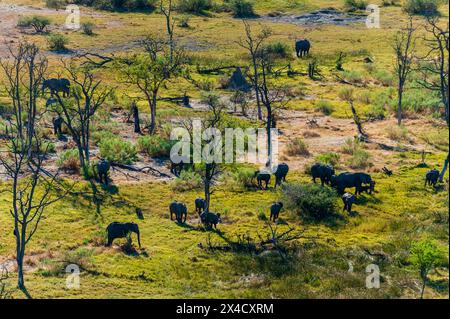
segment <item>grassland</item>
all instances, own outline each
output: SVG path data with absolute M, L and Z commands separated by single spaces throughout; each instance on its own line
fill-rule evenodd
M 444 124 L 429 109 L 417 114 L 410 108 L 405 125 L 413 142 L 395 141 L 385 136 L 392 121 L 393 86 L 376 83 L 376 71 L 392 72 L 393 54 L 388 40 L 408 21 L 400 6 L 382 7 L 381 29 L 368 29 L 363 25 L 341 26 L 331 25 L 309 26 L 253 21 L 255 30 L 267 24 L 274 31 L 270 41 L 281 41 L 293 48 L 295 39 L 307 37 L 313 44 L 312 56 L 307 60 L 290 59 L 293 69 L 306 72 L 310 59 L 317 58 L 323 78 L 316 82 L 304 76 L 294 77 L 281 76 L 276 82 L 291 87 L 295 93 L 285 115 L 300 114 L 301 119 L 279 124 L 284 133 L 283 143 L 307 130 L 304 119 L 314 115 L 330 126 L 341 127 L 340 138 L 354 136 L 348 105 L 338 97 L 339 90 L 348 86 L 335 79 L 335 61 L 339 51 L 346 54 L 344 69 L 355 72 L 364 85 L 355 88 L 357 96 L 371 96 L 357 101 L 358 110 L 366 116 L 373 110 L 379 96 L 387 95 L 387 119 L 368 124 L 372 135 L 398 146 L 413 145 L 405 151 L 389 151 L 368 147 L 372 164 L 369 169 L 377 184 L 377 192 L 372 195 L 362 195 L 357 202 L 354 215 L 343 214 L 329 222 L 307 223 L 290 211 L 283 211 L 283 219 L 303 234 L 289 260 L 282 260 L 278 255 L 207 250 L 208 242 L 220 246 L 245 234 L 256 241 L 268 233 L 268 227 L 257 217 L 262 213 L 267 214 L 269 205 L 282 196 L 279 190 L 260 191 L 231 187 L 227 179 L 218 185 L 212 201 L 212 210 L 222 213 L 224 222 L 217 231 L 205 231 L 194 214 L 194 199 L 202 195 L 201 189 L 179 192 L 173 191 L 173 180 L 119 181 L 116 193 L 104 188 L 101 192 L 103 200 L 99 210 L 88 196 L 72 195 L 48 208 L 37 233 L 27 248 L 26 269 L 27 288 L 34 298 L 415 298 L 419 296 L 420 280 L 418 272 L 409 262 L 409 252 L 412 242 L 429 237 L 434 239 L 447 250 L 447 260 L 431 273 L 425 298 L 448 298 L 448 181 L 438 189 L 424 188 L 424 175 L 430 168 L 441 167 L 448 150 L 448 133 Z M 52 32 L 63 32 L 70 39 L 69 48 L 75 51 L 90 51 L 121 55 L 132 54 L 136 49 L 133 42 L 151 33 L 165 35 L 164 20 L 160 14 L 95 12 L 83 7 L 87 20 L 96 24 L 95 36 L 62 30 L 65 14 L 42 12 L 53 20 Z M 211 16 L 195 16 L 190 19 L 190 29 L 176 28 L 176 37 L 180 44 L 185 46 L 196 62 L 203 66 L 222 64 L 247 64 L 247 55 L 236 43 L 243 30 L 242 22 L 225 13 L 216 13 Z M 105 227 L 113 221 L 137 221 L 140 225 L 143 248 L 135 255 L 124 254 L 120 241 L 111 248 L 104 248 Z M 99 75 L 105 83 L 116 87 L 117 100 L 110 100 L 101 114 L 106 127 L 127 138 L 135 138 L 122 132 L 131 128 L 115 121 L 111 110 L 127 111 L 123 93 L 138 96 L 136 91 L 121 83 L 118 70 L 109 68 Z M 346 154 L 342 154 L 341 146 L 306 139 L 313 154 L 307 158 L 283 155 L 293 169 L 288 177 L 289 182 L 310 183 L 304 168 L 324 151 L 340 153 L 338 172 L 350 170 Z M 342 1 L 306 0 L 264 0 L 255 2 L 255 9 L 261 16 L 276 11 L 298 14 L 326 7 L 342 8 Z M 12 221 L 8 213 L 10 207 L 9 180 L 0 182 L 0 264 L 14 260 L 14 241 Z M 163 102 L 158 108 L 159 122 L 201 115 L 201 110 L 188 110 Z M 162 90 L 161 96 L 176 96 L 184 91 L 196 101 L 201 97 L 201 91 L 185 80 L 175 80 Z M 175 199 L 188 203 L 190 213 L 187 225 L 181 226 L 169 220 L 168 204 Z M 66 289 L 65 266 L 72 263 L 81 265 L 81 290 Z M 373 263 L 381 266 L 381 289 L 365 289 L 366 267 Z M 211 82 L 223 96 L 231 93 L 218 87 L 220 79 L 229 75 L 195 75 L 196 78 Z M 321 99 L 334 105 L 330 116 L 323 116 L 314 110 Z M 49 53 L 52 75 L 58 74 L 59 59 L 69 57 Z M 20 36 L 46 47 L 46 35 L 20 34 Z M 77 192 L 90 191 L 88 184 L 75 177 Z M 321 127 L 321 139 L 330 139 L 339 133 Z M 26 0 L 13 3 L 44 7 L 43 2 Z M 138 222 L 135 215 L 135 207 L 143 208 L 145 219 Z M 379 171 L 386 165 L 394 170 L 394 176 L 388 177 Z M 148 118 L 147 106 L 143 100 L 138 103 L 143 117 Z M 422 149 L 432 152 L 423 166 L 420 153 Z M 7 109 L 9 102 L 4 94 L 0 94 L 0 103 Z M 363 59 L 370 56 L 375 61 L 369 69 Z M 383 258 L 371 256 L 368 252 L 382 252 Z M 411 94 L 426 95 L 423 91 L 410 89 Z M 8 282 L 13 288 L 15 280 L 13 272 Z M 449 9 L 446 4 L 441 10 L 445 16 Z M 24 297 L 19 291 L 14 291 L 14 297 Z M 423 43 L 419 42 L 418 49 L 423 52 Z M 255 121 L 238 118 L 248 124 Z M 421 23 L 421 17 L 415 17 L 416 23 Z M 349 273 L 349 262 L 355 270 Z

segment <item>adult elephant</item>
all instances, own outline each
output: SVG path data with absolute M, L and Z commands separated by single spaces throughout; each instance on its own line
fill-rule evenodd
M 281 186 L 282 182 L 286 182 L 286 177 L 289 171 L 289 167 L 286 163 L 282 163 L 278 165 L 276 170 L 274 174 L 275 178 L 275 189 L 277 186 Z
M 375 184 L 372 179 L 370 175 L 365 173 L 352 173 L 346 172 L 336 176 L 331 177 L 331 183 L 332 187 L 336 188 L 339 193 L 342 194 L 344 193 L 346 188 L 351 188 L 355 187 L 355 194 L 361 193 L 361 187 L 363 184 L 367 184 L 371 187 L 370 191 L 374 191 L 374 186 Z
M 140 232 L 139 227 L 137 224 L 133 223 L 126 223 L 112 222 L 107 228 L 107 235 L 108 237 L 107 246 L 111 246 L 114 240 L 118 238 L 126 238 L 132 233 L 136 233 L 138 240 L 139 248 L 141 248 L 140 236 Z M 130 242 L 131 240 L 131 235 L 130 237 Z
M 297 56 L 298 58 L 305 57 L 308 55 L 311 47 L 311 43 L 306 39 L 302 39 L 304 40 L 298 40 L 296 43 L 296 50 Z
M 324 165 L 319 163 L 315 163 L 311 168 L 311 173 L 313 180 L 314 183 L 316 183 L 316 178 L 320 178 L 322 186 L 330 184 L 332 176 L 333 176 L 335 175 L 335 171 L 333 167 L 329 165 Z
M 64 97 L 68 97 L 70 93 L 70 81 L 67 79 L 62 78 L 60 79 L 52 78 L 54 79 L 48 79 L 43 81 L 42 88 L 43 93 L 46 89 L 49 89 L 52 95 L 55 95 L 57 93 L 62 92 Z
M 173 220 L 173 216 L 174 214 L 177 221 L 177 222 L 181 224 L 186 222 L 187 218 L 188 210 L 187 212 L 187 207 L 185 204 L 181 203 L 174 201 L 176 202 L 172 202 L 169 206 L 171 220 Z
M 97 172 L 99 181 L 101 184 L 108 185 L 108 177 L 111 166 L 110 162 L 106 159 L 104 159 L 102 158 L 96 165 Z

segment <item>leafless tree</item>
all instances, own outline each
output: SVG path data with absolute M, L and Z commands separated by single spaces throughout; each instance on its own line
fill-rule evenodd
M 212 135 L 210 140 L 205 142 L 211 146 L 209 151 L 214 151 L 214 154 L 210 153 L 208 154 L 207 158 L 203 157 L 204 165 L 204 170 L 201 175 L 203 180 L 206 205 L 205 211 L 209 212 L 211 200 L 211 196 L 213 192 L 211 188 L 216 179 L 222 172 L 219 161 L 217 161 L 214 157 L 216 151 L 214 138 Z M 203 99 L 208 106 L 209 110 L 209 114 L 204 122 L 203 129 L 204 132 L 208 130 L 219 130 L 224 128 L 221 126 L 226 108 L 224 104 L 220 100 L 218 96 L 213 93 L 206 95 Z M 221 158 L 224 154 L 220 154 Z
M 11 209 L 9 213 L 13 220 L 15 241 L 16 241 L 16 257 L 18 276 L 18 288 L 31 298 L 25 286 L 23 263 L 27 245 L 37 231 L 45 211 L 49 206 L 62 198 L 66 193 L 57 177 L 59 174 L 52 174 L 44 169 L 43 165 L 48 151 L 48 146 L 43 141 L 38 132 L 42 121 L 43 112 L 38 106 L 37 100 L 47 67 L 47 59 L 41 55 L 37 46 L 23 42 L 15 49 L 9 48 L 10 60 L 0 60 L 0 68 L 3 72 L 6 79 L 5 88 L 12 103 L 13 107 L 11 118 L 8 122 L 7 138 L 9 145 L 1 149 L 0 156 L 0 162 L 4 169 L 4 173 L 13 185 L 9 191 L 12 197 Z
M 423 77 L 417 81 L 423 87 L 431 91 L 439 93 L 444 109 L 444 115 L 448 128 L 449 126 L 449 55 L 449 25 L 448 20 L 446 26 L 441 25 L 439 17 L 427 17 L 425 27 L 428 36 L 425 38 L 425 42 L 428 48 L 427 54 L 422 58 L 422 62 L 419 69 Z M 440 180 L 442 182 L 448 167 L 449 156 L 447 156 L 440 176 Z
M 353 89 L 349 88 L 347 88 L 338 93 L 341 99 L 349 103 L 351 110 L 354 122 L 357 128 L 359 139 L 363 141 L 367 140 L 368 136 L 363 127 L 363 123 L 355 107 L 354 99 L 354 94 Z
M 253 74 L 248 74 L 252 83 L 254 88 L 257 106 L 258 119 L 262 121 L 263 117 L 261 104 L 260 87 L 260 79 L 258 57 L 260 50 L 264 44 L 267 39 L 271 36 L 272 32 L 269 28 L 265 27 L 258 33 L 256 34 L 253 32 L 250 24 L 247 20 L 242 20 L 245 28 L 245 32 L 246 38 L 241 39 L 237 42 L 241 47 L 248 51 L 251 59 L 253 70 Z
M 413 18 L 410 16 L 406 27 L 402 30 L 398 32 L 394 38 L 392 47 L 395 53 L 395 72 L 397 77 L 398 85 L 397 90 L 398 96 L 397 113 L 398 125 L 401 125 L 402 119 L 402 102 L 405 85 L 413 68 L 413 64 L 416 38 L 415 40 L 414 34 L 416 30 L 413 24 Z
M 166 21 L 166 28 L 168 35 L 168 40 L 170 53 L 170 62 L 173 63 L 174 47 L 175 47 L 174 36 L 175 21 L 172 17 L 173 5 L 172 0 L 166 0 L 167 4 L 165 6 L 164 0 L 161 0 L 160 5 L 160 10 L 165 17 Z
M 265 121 L 267 137 L 268 166 L 271 166 L 273 162 L 273 146 L 272 129 L 277 129 L 276 113 L 281 109 L 285 108 L 289 101 L 288 92 L 288 88 L 276 86 L 270 82 L 270 76 L 273 63 L 272 57 L 264 50 L 260 50 L 257 56 L 258 64 L 260 67 L 260 82 L 257 90 L 260 92 L 261 102 L 265 109 Z
M 112 89 L 103 87 L 101 80 L 96 79 L 91 67 L 80 67 L 75 65 L 73 61 L 68 64 L 65 63 L 64 70 L 67 74 L 71 82 L 71 93 L 69 98 L 65 98 L 58 92 L 55 93 L 58 105 L 54 110 L 63 120 L 69 131 L 69 132 L 77 146 L 80 163 L 85 178 L 89 179 L 90 151 L 91 121 L 98 109 L 104 104 L 106 99 L 112 93 Z

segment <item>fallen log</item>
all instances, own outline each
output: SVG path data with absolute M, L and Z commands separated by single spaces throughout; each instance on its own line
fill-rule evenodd
M 165 177 L 170 178 L 170 176 L 152 167 L 148 166 L 140 168 L 132 165 L 128 165 L 114 162 L 110 162 L 112 167 L 116 167 L 134 172 L 147 173 L 151 172 L 154 175 L 156 175 L 160 177 Z

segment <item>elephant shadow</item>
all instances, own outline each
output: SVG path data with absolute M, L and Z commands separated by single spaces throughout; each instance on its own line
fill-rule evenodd
M 106 185 L 105 184 L 101 184 L 101 187 L 103 191 L 111 195 L 117 195 L 119 192 L 119 188 L 115 185 L 110 184 Z

